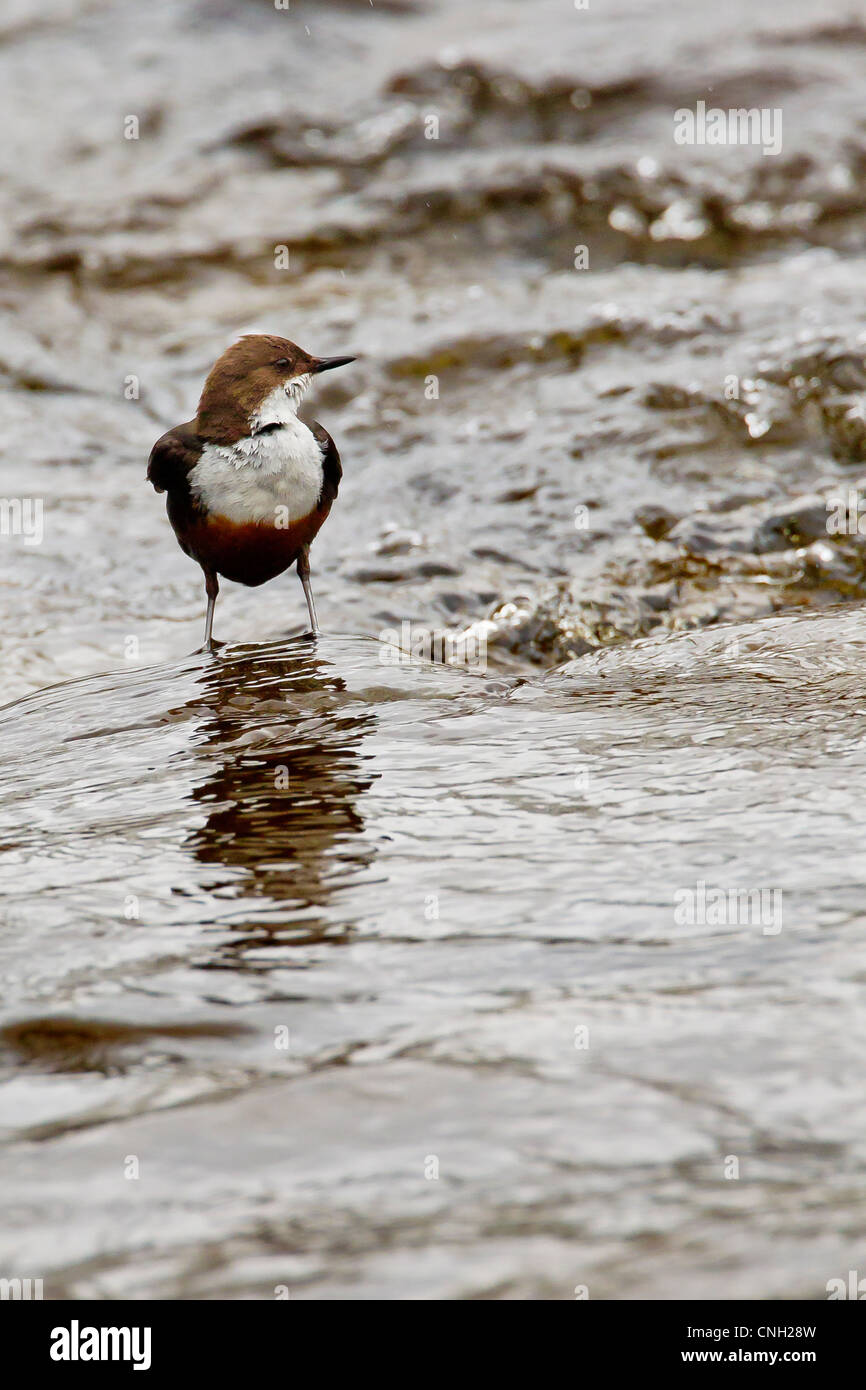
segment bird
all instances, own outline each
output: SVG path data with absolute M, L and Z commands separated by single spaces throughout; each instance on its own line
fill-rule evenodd
M 213 651 L 213 618 L 220 577 L 251 587 L 261 585 L 296 564 L 306 600 L 313 636 L 319 631 L 310 579 L 309 548 L 335 502 L 342 474 L 341 458 L 330 434 L 317 422 L 304 423 L 296 412 L 313 376 L 356 361 L 353 356 L 316 357 L 276 334 L 246 334 L 228 348 L 216 362 L 205 380 L 195 419 L 168 430 L 156 442 L 149 456 L 146 477 L 158 493 L 165 493 L 167 515 L 182 550 L 199 564 L 204 574 L 207 608 L 203 651 Z

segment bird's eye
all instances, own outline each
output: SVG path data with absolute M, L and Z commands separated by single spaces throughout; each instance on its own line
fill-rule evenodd
M 289 359 L 283 358 L 276 361 L 274 365 L 278 368 L 287 368 L 290 366 Z

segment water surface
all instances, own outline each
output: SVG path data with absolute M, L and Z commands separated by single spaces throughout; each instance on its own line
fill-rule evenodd
M 43 537 L 0 536 L 3 797 L 0 820 L 0 1276 L 42 1278 L 49 1298 L 237 1298 L 555 1298 L 815 1298 L 863 1261 L 863 795 L 866 754 L 864 539 L 827 532 L 827 503 L 865 477 L 863 28 L 846 3 L 665 7 L 622 0 L 583 13 L 556 2 L 233 5 L 67 0 L 47 13 L 21 0 L 0 26 L 6 176 L 0 186 L 0 452 L 3 496 L 42 502 Z M 143 475 L 152 440 L 193 411 L 204 373 L 231 339 L 250 328 L 284 333 L 318 354 L 358 353 L 357 365 L 316 387 L 313 409 L 340 443 L 345 484 L 312 556 L 323 638 L 308 640 L 297 579 L 220 593 L 214 657 L 200 655 L 204 594 Z M 672 113 L 699 100 L 783 110 L 783 154 L 675 146 Z M 380 633 L 403 625 L 484 634 L 487 670 L 386 659 Z M 767 920 L 680 910 L 706 892 L 759 895 Z

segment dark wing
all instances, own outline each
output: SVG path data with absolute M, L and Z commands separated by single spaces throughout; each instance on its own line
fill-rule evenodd
M 323 453 L 323 483 L 319 501 L 320 506 L 324 504 L 331 505 L 337 496 L 342 473 L 340 457 L 333 440 L 323 426 L 316 421 L 312 421 L 309 426 Z
M 186 488 L 187 475 L 200 458 L 204 443 L 196 433 L 194 421 L 170 429 L 156 442 L 149 457 L 146 476 L 158 493 Z

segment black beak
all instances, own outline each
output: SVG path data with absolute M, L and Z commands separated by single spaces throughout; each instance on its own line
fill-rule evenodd
M 323 359 L 315 359 L 315 364 L 311 369 L 311 374 L 317 374 L 354 362 L 356 359 L 350 356 L 337 356 Z

